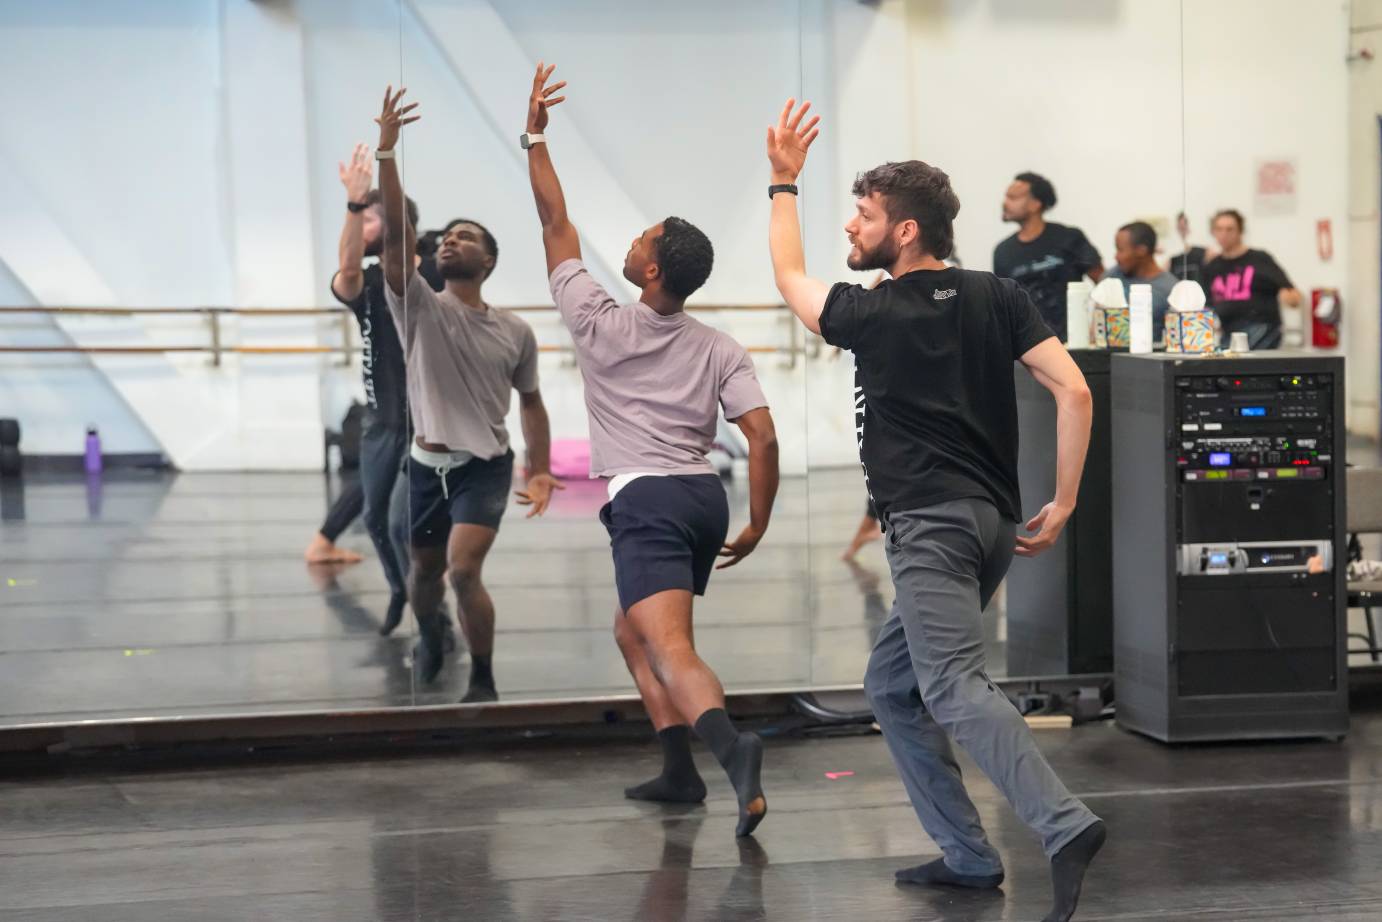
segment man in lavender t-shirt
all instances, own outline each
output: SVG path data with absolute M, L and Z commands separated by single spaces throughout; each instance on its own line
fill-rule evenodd
M 687 221 L 670 217 L 635 238 L 625 259 L 624 278 L 641 290 L 638 304 L 620 305 L 585 271 L 577 232 L 568 219 L 564 198 L 542 133 L 563 82 L 547 88 L 552 69 L 539 64 L 532 86 L 526 134 L 522 137 L 543 234 L 552 293 L 572 336 L 583 376 L 590 424 L 593 476 L 608 478 L 610 501 L 600 513 L 611 539 L 619 601 L 614 634 L 662 743 L 664 764 L 661 776 L 624 792 L 632 799 L 678 802 L 701 802 L 707 793 L 690 754 L 690 720 L 725 769 L 738 795 L 740 814 L 736 835 L 750 835 L 767 811 L 760 780 L 763 745 L 755 734 L 738 732 L 724 710 L 724 692 L 715 674 L 696 654 L 692 640 L 692 596 L 703 594 L 718 553 L 730 567 L 754 550 L 766 530 L 778 483 L 777 445 L 772 419 L 745 349 L 731 338 L 686 315 L 683 302 L 708 278 L 714 256 L 708 238 Z M 726 543 L 729 514 L 724 490 L 707 460 L 720 410 L 744 432 L 749 444 L 750 523 L 733 542 Z

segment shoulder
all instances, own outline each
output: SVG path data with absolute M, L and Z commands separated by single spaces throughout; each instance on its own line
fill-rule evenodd
M 504 308 L 491 308 L 496 311 L 496 316 L 503 325 L 513 334 L 519 336 L 534 336 L 533 328 L 526 318 L 515 310 Z

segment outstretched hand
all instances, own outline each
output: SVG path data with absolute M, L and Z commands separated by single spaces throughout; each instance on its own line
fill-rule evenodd
M 339 178 L 347 192 L 347 202 L 361 202 L 369 192 L 372 184 L 373 172 L 369 146 L 361 143 L 355 146 L 349 164 L 342 162 L 338 163 Z
M 407 117 L 408 113 L 417 108 L 418 103 L 412 103 L 399 109 L 398 103 L 406 92 L 406 87 L 394 93 L 390 84 L 386 89 L 381 115 L 374 120 L 380 127 L 380 135 L 377 150 L 392 150 L 398 141 L 401 127 L 419 120 L 420 116 Z
M 553 492 L 557 490 L 564 490 L 566 486 L 550 474 L 537 474 L 529 479 L 524 490 L 515 491 L 519 505 L 531 507 L 526 518 L 541 516 L 549 506 Z
M 790 183 L 795 181 L 803 168 L 808 149 L 819 133 L 820 116 L 813 116 L 803 125 L 803 120 L 812 105 L 808 100 L 797 109 L 795 99 L 788 98 L 776 126 L 768 128 L 767 149 L 774 180 Z
M 527 132 L 531 134 L 543 133 L 548 123 L 548 109 L 563 102 L 567 98 L 563 95 L 555 97 L 552 95 L 567 86 L 566 81 L 561 81 L 549 87 L 545 86 L 555 69 L 555 65 L 548 66 L 539 61 L 534 78 L 529 103 L 527 126 Z

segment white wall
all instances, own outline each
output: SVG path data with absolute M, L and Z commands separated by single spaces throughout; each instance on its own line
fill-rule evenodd
M 1382 60 L 1357 57 L 1347 64 L 1349 76 L 1348 152 L 1349 214 L 1347 249 L 1336 243 L 1338 258 L 1347 258 L 1348 272 L 1346 279 L 1348 299 L 1343 330 L 1346 337 L 1351 430 L 1375 437 L 1379 436 L 1379 382 L 1382 378 L 1379 366 L 1379 306 L 1382 302 L 1379 278 L 1382 273 L 1382 237 L 1379 233 L 1379 202 L 1382 198 L 1382 155 L 1379 151 L 1379 117 L 1382 113 Z M 1349 54 L 1356 55 L 1365 49 L 1382 57 L 1382 3 L 1377 0 L 1353 0 L 1352 7 L 1352 35 Z
M 23 88 L 0 142 L 0 263 L 4 303 L 79 301 L 140 305 L 328 303 L 342 195 L 334 167 L 356 141 L 371 141 L 383 84 L 406 82 L 424 120 L 405 131 L 403 173 L 429 227 L 462 213 L 485 221 L 500 239 L 501 260 L 487 297 L 499 306 L 545 302 L 541 252 L 517 138 L 531 62 L 547 57 L 571 83 L 570 101 L 553 114 L 553 148 L 592 267 L 613 286 L 629 238 L 670 212 L 700 223 L 717 245 L 717 265 L 701 303 L 774 302 L 767 257 L 762 132 L 787 94 L 812 97 L 825 121 L 804 182 L 802 200 L 810 268 L 827 279 L 847 278 L 844 234 L 854 173 L 887 159 L 922 158 L 948 170 L 963 204 L 956 228 L 959 254 L 969 268 L 989 268 L 993 246 L 1013 229 L 998 220 L 1001 194 L 1015 172 L 1032 168 L 1051 177 L 1061 197 L 1052 219 L 1081 226 L 1110 261 L 1114 229 L 1132 218 L 1171 218 L 1185 205 L 1199 233 L 1212 209 L 1233 204 L 1248 213 L 1251 242 L 1273 251 L 1301 287 L 1344 287 L 1355 427 L 1377 420 L 1376 221 L 1348 221 L 1347 8 L 1338 0 L 1312 4 L 1308 16 L 1292 0 L 1218 0 L 1185 4 L 1185 148 L 1191 169 L 1182 173 L 1181 23 L 1179 6 L 1130 0 L 934 0 L 869 4 L 840 0 L 646 5 L 631 17 L 626 3 L 304 0 L 274 6 L 239 0 L 164 2 L 62 0 L 0 9 L 0 79 Z M 187 466 L 314 467 L 322 419 L 337 420 L 359 379 L 324 360 L 259 359 L 209 371 L 202 360 L 43 361 L 0 355 L 0 398 L 24 420 L 28 451 L 73 451 L 81 426 L 96 420 L 115 450 L 168 450 Z M 785 466 L 853 463 L 848 360 L 825 352 L 803 370 L 762 355 L 756 361 L 778 417 Z M 1251 164 L 1259 156 L 1296 157 L 1302 185 L 1294 219 L 1252 215 Z M 544 356 L 543 374 L 557 438 L 585 434 L 576 371 L 558 356 Z M 187 338 L 196 326 L 120 322 L 51 329 L 45 336 L 144 342 Z M 1354 214 L 1375 214 L 1376 161 L 1376 129 L 1363 130 L 1355 67 Z M 737 315 L 713 319 L 750 344 L 785 344 L 785 320 Z M 256 341 L 329 342 L 333 329 L 268 322 L 247 325 Z M 1314 255 L 1314 221 L 1334 221 L 1336 258 L 1325 264 Z M 565 342 L 554 316 L 533 319 L 542 343 Z M 0 343 L 37 335 L 0 320 Z M 278 111 L 262 102 L 279 93 L 289 102 Z M 184 394 L 173 406 L 150 394 Z

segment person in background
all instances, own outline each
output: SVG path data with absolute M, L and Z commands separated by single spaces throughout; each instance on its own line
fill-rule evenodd
M 1169 271 L 1179 280 L 1200 281 L 1204 264 L 1216 257 L 1217 253 L 1204 247 L 1189 245 L 1189 222 L 1184 211 L 1178 213 L 1176 225 L 1178 235 L 1181 239 L 1183 251 L 1170 259 Z
M 1211 224 L 1212 232 L 1221 249 L 1219 255 L 1204 266 L 1201 282 L 1205 290 L 1209 306 L 1215 310 L 1222 322 L 1224 342 L 1228 342 L 1232 332 L 1246 332 L 1250 349 L 1274 349 L 1280 346 L 1282 338 L 1281 302 L 1295 308 L 1302 304 L 1302 296 L 1271 255 L 1265 251 L 1249 248 L 1244 241 L 1245 222 L 1242 214 L 1233 209 L 1224 209 L 1215 214 Z
M 1155 257 L 1158 236 L 1147 222 L 1138 221 L 1122 226 L 1115 235 L 1115 266 L 1108 271 L 1107 276 L 1122 281 L 1125 295 L 1129 297 L 1132 284 L 1146 284 L 1151 286 L 1153 311 L 1153 337 L 1156 344 L 1162 343 L 1165 317 L 1169 307 L 1168 295 L 1178 280 L 1174 275 L 1161 268 Z
M 1066 318 L 1066 291 L 1068 283 L 1087 276 L 1096 283 L 1102 278 L 1103 270 L 1099 254 L 1080 229 L 1046 221 L 1045 214 L 1057 204 L 1055 189 L 1046 178 L 1029 171 L 1017 175 L 1008 188 L 1002 206 L 1003 221 L 1018 223 L 1019 230 L 999 244 L 994 251 L 994 274 L 1001 278 L 1011 278 L 1030 295 L 1044 321 L 1062 342 L 1067 341 Z

